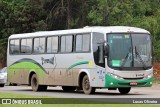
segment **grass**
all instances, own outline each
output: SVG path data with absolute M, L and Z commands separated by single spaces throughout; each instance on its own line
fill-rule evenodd
M 160 84 L 160 80 L 155 79 L 154 78 L 153 83 Z
M 35 96 L 23 94 L 18 94 L 8 93 L 2 92 L 4 93 L 0 92 L 0 98 L 51 98 L 53 97 L 43 96 Z
M 27 105 L 28 104 L 24 105 L 20 105 L 14 104 L 16 105 L 12 104 L 14 105 L 4 105 L 0 104 L 0 107 L 136 107 L 134 106 L 139 107 L 154 107 L 157 105 L 149 105 L 139 104 L 141 105 L 135 104 L 92 104 L 90 103 L 95 103 L 95 101 L 90 101 L 74 99 L 73 100 L 71 99 L 71 103 L 72 102 L 76 102 L 81 103 L 79 104 L 48 104 L 38 105 L 34 104 L 33 106 L 33 104 Z M 0 92 L 0 98 L 52 98 L 54 97 L 42 96 L 34 96 L 30 95 L 18 94 L 8 93 L 4 93 Z M 81 104 L 82 103 L 84 102 L 87 102 L 91 104 Z M 65 100 L 68 101 L 70 100 L 70 99 L 67 99 L 69 100 Z
M 0 105 L 0 107 L 156 107 L 154 106 L 159 107 L 155 105 L 139 105 L 135 104 L 137 105 L 133 104 L 134 105 L 127 104 L 123 105 L 125 104 L 75 104 L 77 105 L 73 104 L 64 104 L 66 105 L 62 104 L 53 104 L 55 105 L 48 104 L 45 104 L 41 105 Z

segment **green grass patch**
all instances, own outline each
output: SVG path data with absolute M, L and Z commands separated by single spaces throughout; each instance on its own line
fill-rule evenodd
M 54 97 L 42 96 L 36 96 L 23 94 L 18 94 L 10 93 L 0 92 L 0 98 L 52 98 Z
M 153 83 L 160 84 L 160 80 L 155 79 L 154 78 Z
M 0 105 L 0 107 L 158 107 L 158 105 L 144 105 L 140 104 L 142 105 L 132 104 L 133 105 L 129 104 L 53 104 L 55 105 L 51 104 L 45 104 L 41 105 Z
M 76 99 L 72 98 L 74 99 L 64 98 L 60 98 L 45 96 L 35 96 L 23 94 L 18 94 L 8 93 L 4 93 L 0 92 L 0 98 L 16 98 L 24 100 L 22 98 L 34 99 L 34 98 L 38 100 L 42 99 L 46 104 L 53 104 L 51 103 L 56 104 L 63 104 L 61 103 L 68 104 L 90 104 L 95 103 L 99 104 L 100 103 L 104 103 L 102 102 L 90 100 Z

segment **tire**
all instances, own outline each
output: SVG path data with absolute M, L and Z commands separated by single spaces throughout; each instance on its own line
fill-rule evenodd
M 4 87 L 4 84 L 0 84 L 0 87 Z
M 70 86 L 62 86 L 63 91 L 67 91 L 65 92 L 71 91 L 75 91 L 76 89 L 76 87 Z
M 90 86 L 90 84 L 89 79 L 87 75 L 86 74 L 83 78 L 82 83 L 82 88 L 85 94 L 93 94 L 95 92 L 96 88 Z
M 31 82 L 32 90 L 36 92 L 37 91 L 46 91 L 47 89 L 47 85 L 39 85 L 39 82 L 36 74 L 33 74 L 31 80 Z
M 131 88 L 130 87 L 128 88 L 118 88 L 119 92 L 122 94 L 128 94 L 130 92 Z

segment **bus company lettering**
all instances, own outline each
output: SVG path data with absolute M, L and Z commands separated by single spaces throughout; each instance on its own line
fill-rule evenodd
M 42 61 L 42 65 L 49 63 L 53 65 L 54 65 L 54 57 L 50 58 L 51 59 L 46 59 L 42 57 L 41 59 Z
M 144 74 L 140 73 L 141 74 L 136 74 L 136 77 L 144 77 Z

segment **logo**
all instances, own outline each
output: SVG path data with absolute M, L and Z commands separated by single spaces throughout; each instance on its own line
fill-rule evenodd
M 42 104 L 42 100 L 40 99 L 22 99 L 24 98 L 20 99 L 16 98 L 18 99 L 14 99 L 10 98 L 12 99 L 2 99 L 2 104 Z
M 54 65 L 54 59 L 56 58 L 53 57 L 49 59 L 46 59 L 42 57 L 41 59 L 42 61 L 42 65 L 49 63 L 53 65 Z
M 11 104 L 11 99 L 2 99 L 2 104 Z
M 136 74 L 136 77 L 144 77 L 144 74 Z

